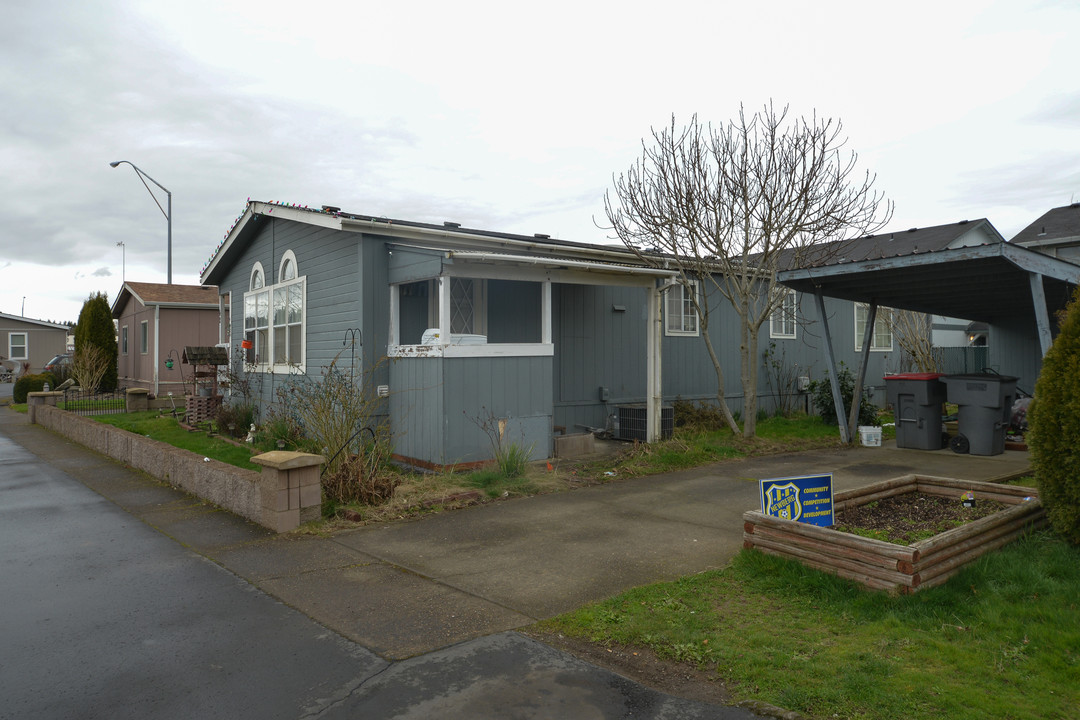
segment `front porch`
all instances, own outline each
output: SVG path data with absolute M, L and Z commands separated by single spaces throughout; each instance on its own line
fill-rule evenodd
M 553 327 L 553 294 L 564 285 L 610 286 L 641 289 L 645 307 L 645 357 L 644 399 L 648 408 L 646 435 L 651 441 L 659 437 L 661 303 L 662 291 L 671 284 L 674 271 L 532 255 L 511 255 L 466 250 L 458 251 L 396 245 L 390 246 L 390 322 L 388 343 L 390 418 L 398 458 L 413 465 L 435 469 L 448 466 L 474 466 L 492 459 L 497 444 L 529 448 L 533 460 L 552 456 L 558 383 L 568 381 L 554 370 L 556 351 Z

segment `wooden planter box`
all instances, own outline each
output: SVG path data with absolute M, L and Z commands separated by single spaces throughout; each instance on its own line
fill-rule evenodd
M 965 490 L 973 491 L 977 499 L 995 500 L 1011 506 L 1004 510 L 907 546 L 859 536 L 831 529 L 765 515 L 755 510 L 744 513 L 744 547 L 796 559 L 808 566 L 854 580 L 871 589 L 882 589 L 904 594 L 941 584 L 967 564 L 988 552 L 1001 547 L 1031 530 L 1046 525 L 1046 516 L 1035 488 L 916 475 L 908 475 L 834 495 L 834 512 L 893 496 L 915 492 L 958 499 Z

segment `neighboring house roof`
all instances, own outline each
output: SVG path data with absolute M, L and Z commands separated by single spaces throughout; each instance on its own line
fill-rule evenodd
M 1027 247 L 1038 247 L 1051 245 L 1074 244 L 1080 244 L 1080 203 L 1073 203 L 1067 206 L 1055 208 L 1045 213 L 1013 237 L 1010 242 Z
M 835 243 L 824 243 L 812 253 L 807 253 L 801 267 L 820 267 L 844 263 L 913 255 L 953 248 L 1001 243 L 1005 240 L 987 219 L 982 218 L 973 221 L 965 220 L 954 223 L 878 234 Z
M 229 264 L 229 258 L 239 253 L 254 236 L 263 217 L 276 217 L 332 229 L 378 234 L 425 244 L 433 242 L 460 250 L 487 250 L 498 253 L 540 255 L 604 262 L 619 262 L 640 266 L 634 253 L 621 245 L 605 246 L 554 239 L 545 234 L 525 235 L 464 228 L 457 223 L 447 222 L 440 224 L 416 222 L 342 212 L 338 207 L 325 206 L 318 210 L 300 206 L 249 201 L 245 209 L 203 268 L 201 280 L 206 283 L 217 282 Z
M 68 325 L 33 319 L 4 313 L 0 313 L 0 319 L 21 322 L 40 326 L 45 328 L 56 329 L 70 330 Z
M 118 319 L 129 297 L 133 297 L 144 306 L 155 306 L 177 308 L 218 309 L 218 299 L 217 286 L 207 286 L 132 282 L 125 282 L 112 308 L 113 319 Z

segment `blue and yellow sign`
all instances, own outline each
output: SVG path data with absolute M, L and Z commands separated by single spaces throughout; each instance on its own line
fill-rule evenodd
M 832 474 L 760 480 L 761 507 L 764 514 L 791 520 L 828 527 L 833 525 Z

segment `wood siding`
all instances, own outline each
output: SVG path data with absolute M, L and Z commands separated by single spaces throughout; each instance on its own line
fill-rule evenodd
M 552 359 L 548 357 L 499 357 L 495 358 L 397 358 L 390 364 L 390 415 L 396 455 L 434 465 L 449 465 L 490 460 L 493 456 L 492 440 L 481 426 L 504 418 L 508 420 L 502 442 L 533 448 L 532 457 L 538 459 L 550 456 L 552 439 L 551 393 L 552 385 Z

